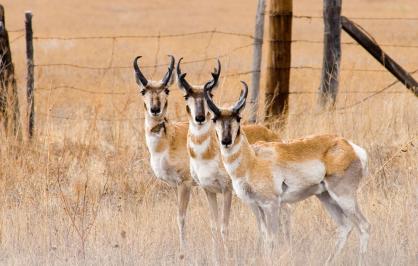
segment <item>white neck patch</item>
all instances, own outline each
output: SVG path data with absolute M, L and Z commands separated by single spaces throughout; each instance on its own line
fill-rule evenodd
M 213 122 L 211 121 L 209 121 L 202 125 L 197 125 L 192 122 L 189 123 L 189 127 L 190 133 L 194 135 L 195 136 L 199 136 L 208 133 L 212 128 Z

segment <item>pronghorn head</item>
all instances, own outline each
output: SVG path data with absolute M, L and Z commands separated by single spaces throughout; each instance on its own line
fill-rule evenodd
M 234 106 L 230 108 L 218 108 L 212 99 L 211 95 L 209 91 L 205 89 L 205 97 L 208 107 L 212 111 L 213 115 L 213 120 L 215 123 L 215 127 L 218 138 L 222 147 L 228 148 L 234 143 L 236 139 L 240 134 L 240 126 L 241 114 L 245 106 L 246 100 L 248 93 L 248 87 L 245 82 L 241 81 L 244 87 L 241 92 L 240 99 L 236 102 Z
M 201 125 L 205 123 L 210 120 L 210 113 L 208 109 L 207 104 L 204 98 L 204 87 L 210 95 L 213 89 L 217 87 L 221 69 L 221 65 L 219 60 L 217 61 L 218 65 L 211 74 L 213 78 L 203 86 L 193 86 L 189 84 L 185 78 L 187 74 L 181 72 L 180 64 L 182 60 L 182 58 L 178 61 L 177 68 L 177 74 L 178 84 L 179 88 L 183 90 L 186 103 L 186 109 L 190 118 L 191 122 L 197 124 Z
M 163 117 L 167 109 L 167 97 L 169 93 L 169 88 L 173 82 L 172 73 L 174 69 L 175 60 L 173 56 L 169 55 L 170 59 L 170 63 L 167 72 L 161 81 L 150 81 L 145 78 L 140 69 L 138 65 L 138 61 L 141 57 L 140 55 L 134 59 L 133 66 L 135 71 L 136 81 L 140 88 L 140 91 L 143 96 L 144 100 L 144 107 L 150 116 L 158 118 Z

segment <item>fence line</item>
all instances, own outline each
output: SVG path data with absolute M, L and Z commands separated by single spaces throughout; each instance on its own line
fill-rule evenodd
M 214 29 L 201 31 L 171 34 L 128 35 L 107 35 L 85 36 L 35 36 L 34 40 L 40 41 L 49 40 L 72 41 L 83 40 L 112 40 L 112 45 L 110 61 L 106 66 L 93 66 L 68 63 L 48 63 L 35 65 L 36 68 L 67 67 L 89 70 L 107 71 L 113 69 L 131 69 L 132 65 L 126 66 L 114 66 L 113 63 L 116 41 L 120 39 L 157 39 L 157 51 L 155 57 L 155 64 L 141 66 L 142 69 L 151 68 L 166 67 L 166 63 L 159 64 L 157 60 L 159 52 L 161 39 L 170 38 L 177 38 L 210 34 L 210 39 L 206 51 L 209 46 L 212 39 L 215 34 L 252 39 L 251 43 L 241 46 L 232 49 L 228 52 L 219 56 L 208 57 L 206 53 L 205 58 L 192 60 L 183 62 L 183 65 L 209 61 L 229 56 L 234 52 L 246 48 L 251 47 L 260 40 L 249 34 L 236 32 L 222 31 Z M 380 90 L 374 91 L 342 91 L 338 94 L 346 94 L 373 93 L 352 104 L 336 109 L 336 111 L 344 112 L 346 110 L 363 103 L 381 93 L 409 93 L 405 91 L 399 92 L 388 92 L 386 91 L 399 82 L 397 80 Z M 48 88 L 37 87 L 35 91 L 49 91 L 63 89 L 78 91 L 85 93 L 100 95 L 125 95 L 134 94 L 130 92 L 96 91 L 75 86 L 62 85 Z M 124 118 L 119 118 L 115 119 L 95 117 L 71 117 L 63 116 L 47 113 L 37 112 L 42 116 L 49 116 L 56 119 L 67 120 L 93 120 L 110 122 L 115 121 L 144 120 L 144 117 Z M 370 18 L 354 17 L 351 19 L 358 20 L 418 21 L 418 18 Z M 418 44 L 396 44 L 386 43 L 379 46 L 399 48 L 418 48 Z M 369 69 L 355 68 L 353 69 L 341 69 L 342 71 L 357 72 L 387 72 L 383 69 Z M 295 39 L 290 42 L 296 43 L 319 44 L 323 44 L 323 40 Z M 299 66 L 292 66 L 291 68 L 297 70 L 316 70 L 320 71 L 323 67 L 301 65 Z M 246 75 L 254 73 L 251 69 L 250 71 L 227 73 L 222 76 L 227 77 Z M 313 16 L 295 15 L 294 18 L 299 19 L 323 19 L 323 16 Z M 314 94 L 318 93 L 315 91 L 295 91 L 288 93 L 293 95 Z M 352 45 L 359 46 L 357 42 L 342 42 L 343 45 Z M 23 29 L 7 30 L 10 32 L 24 32 L 24 28 Z M 10 41 L 13 42 L 23 37 L 23 33 Z M 306 112 L 291 114 L 289 115 L 299 115 Z M 418 69 L 410 73 L 412 74 L 417 73 Z
M 92 90 L 85 88 L 81 88 L 76 86 L 62 85 L 61 86 L 57 86 L 49 88 L 50 89 L 43 87 L 37 87 L 35 91 L 44 91 L 49 92 L 62 89 L 77 91 L 95 95 L 135 95 L 138 93 L 134 92 L 125 92 L 103 91 L 98 91 Z M 340 91 L 339 94 L 361 94 L 376 93 L 380 93 L 383 91 L 379 90 L 375 90 L 377 91 Z M 299 95 L 308 94 L 316 94 L 319 92 L 315 91 L 291 91 L 293 92 L 289 92 L 289 94 Z M 385 93 L 398 94 L 406 94 L 410 92 L 406 91 L 393 91 L 391 92 L 387 92 Z M 247 74 L 242 72 L 243 73 L 233 73 L 234 75 L 239 74 Z
M 208 31 L 192 32 L 180 34 L 156 35 L 124 35 L 102 36 L 85 36 L 55 37 L 43 37 L 35 36 L 34 39 L 37 40 L 60 40 L 64 41 L 73 40 L 83 40 L 106 39 L 141 39 L 154 38 L 159 40 L 165 38 L 170 38 L 187 36 L 198 35 L 210 34 L 212 35 L 216 33 L 219 34 L 235 36 L 246 37 L 254 40 L 255 41 L 260 41 L 252 35 L 243 33 L 223 32 L 215 30 L 216 31 Z M 418 48 L 418 44 L 392 44 L 378 44 L 381 46 L 391 47 L 398 48 Z M 295 39 L 290 42 L 295 43 L 304 43 L 323 44 L 322 40 Z M 355 42 L 341 42 L 342 45 L 352 45 L 359 46 L 359 44 Z M 268 42 L 272 40 L 266 39 L 264 40 Z
M 131 69 L 133 66 L 103 66 L 99 67 L 82 65 L 74 64 L 60 63 L 52 64 L 36 64 L 35 67 L 39 68 L 62 67 L 76 68 L 79 69 L 97 71 L 124 69 Z M 342 68 L 341 71 L 348 72 L 388 72 L 383 69 L 378 69 L 356 68 Z M 290 69 L 301 70 L 314 70 L 318 71 L 322 69 L 321 67 L 302 65 L 298 66 L 291 66 Z M 200 59 L 191 61 L 187 61 L 181 64 L 183 65 L 201 62 L 205 62 L 221 58 L 226 56 L 220 56 L 218 57 L 209 57 L 204 59 Z M 249 71 L 229 73 L 222 76 L 238 76 L 253 73 L 255 71 L 249 70 Z M 168 64 L 157 64 L 153 65 L 140 66 L 144 69 L 149 68 L 153 68 L 166 67 Z

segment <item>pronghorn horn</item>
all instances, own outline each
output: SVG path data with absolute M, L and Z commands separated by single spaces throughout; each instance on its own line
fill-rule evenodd
M 167 55 L 169 56 L 171 60 L 169 65 L 168 70 L 163 79 L 162 80 L 163 85 L 166 86 L 167 86 L 171 78 L 173 70 L 174 70 L 175 58 L 171 55 Z
M 217 86 L 220 75 L 221 69 L 221 64 L 219 60 L 220 59 L 217 59 L 218 67 L 214 69 L 214 70 L 211 74 L 213 78 L 212 79 L 211 81 L 210 81 L 205 85 L 210 91 Z
M 180 58 L 177 65 L 177 74 L 180 85 L 185 89 L 186 93 L 191 94 L 192 92 L 192 86 L 186 81 L 185 76 L 186 78 L 186 73 L 181 73 L 181 70 L 180 65 L 183 58 Z
M 248 93 L 248 85 L 243 81 L 241 81 L 244 87 L 242 91 L 241 90 L 240 98 L 233 108 L 232 111 L 233 113 L 238 114 L 241 110 L 241 109 L 245 107 L 246 100 Z
M 221 111 L 219 109 L 213 101 L 211 96 L 210 93 L 210 89 L 208 87 L 208 82 L 204 87 L 204 96 L 207 102 L 208 106 L 212 111 L 214 113 L 215 117 L 219 117 L 221 115 Z
M 138 56 L 134 59 L 133 66 L 135 70 L 136 78 L 136 80 L 137 84 L 146 87 L 148 83 L 147 79 L 144 76 L 140 70 L 139 66 L 138 65 L 138 61 L 141 57 L 142 56 Z

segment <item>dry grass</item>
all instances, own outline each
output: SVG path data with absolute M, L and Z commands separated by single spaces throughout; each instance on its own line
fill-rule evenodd
M 170 265 L 180 263 L 177 259 L 178 249 L 177 228 L 175 220 L 176 198 L 172 189 L 155 181 L 148 163 L 148 154 L 143 141 L 142 103 L 138 95 L 131 70 L 85 71 L 69 68 L 37 69 L 36 77 L 38 90 L 36 94 L 37 135 L 33 143 L 20 144 L 3 137 L 0 146 L 1 217 L 0 224 L 0 265 L 72 265 L 77 264 L 98 265 Z M 386 92 L 352 108 L 336 113 L 315 114 L 316 99 L 314 94 L 303 95 L 291 94 L 290 110 L 291 115 L 287 126 L 281 133 L 285 139 L 320 133 L 335 133 L 348 138 L 366 148 L 370 156 L 370 175 L 363 181 L 359 196 L 361 207 L 373 226 L 367 260 L 369 265 L 416 265 L 418 258 L 418 207 L 418 151 L 418 100 L 398 84 Z M 5 2 L 9 29 L 22 28 L 24 9 L 34 10 L 35 34 L 39 36 L 107 34 L 145 34 L 186 32 L 213 29 L 251 33 L 255 9 L 254 1 L 178 1 L 172 4 L 165 1 L 120 1 L 117 7 L 95 1 L 59 1 L 60 9 L 45 0 L 29 1 L 14 0 Z M 291 246 L 279 237 L 280 246 L 271 258 L 264 258 L 256 246 L 257 232 L 254 219 L 248 208 L 234 198 L 230 233 L 232 252 L 231 264 L 242 265 L 322 265 L 333 246 L 335 226 L 315 198 L 293 205 L 291 234 L 293 238 Z M 155 39 L 117 40 L 111 61 L 111 41 L 36 41 L 36 63 L 62 62 L 101 66 L 112 65 L 129 65 L 136 54 L 144 54 L 144 64 L 164 63 L 168 52 L 191 60 L 220 55 L 252 41 L 245 38 L 215 35 L 203 35 L 184 38 L 162 39 L 158 44 Z M 188 214 L 187 229 L 190 251 L 183 263 L 192 265 L 213 264 L 206 200 L 200 189 L 194 189 Z M 338 106 L 350 105 L 393 81 L 389 73 L 343 71 Z M 391 1 L 357 1 L 344 2 L 344 12 L 346 16 L 415 17 L 418 7 L 415 0 Z M 363 21 L 362 25 L 382 43 L 416 44 L 418 29 L 416 22 Z M 343 46 L 343 68 L 382 68 L 356 46 Z M 296 44 L 293 49 L 293 65 L 321 65 L 321 45 Z M 315 70 L 294 70 L 291 81 L 292 91 L 316 91 L 320 74 Z M 232 53 L 222 60 L 225 72 L 240 72 L 250 70 L 251 47 Z M 296 20 L 293 34 L 296 39 L 321 39 L 322 21 Z M 218 99 L 227 102 L 237 98 L 239 79 L 249 80 L 249 76 L 223 78 L 221 87 L 216 93 Z M 387 51 L 407 69 L 417 68 L 418 49 L 398 49 L 387 47 Z M 355 265 L 358 246 L 356 231 L 351 236 L 346 248 L 336 261 L 336 265 Z M 20 86 L 24 86 L 24 41 L 18 40 L 12 44 Z M 174 87 L 170 96 L 170 118 L 184 121 L 184 109 L 180 92 Z M 295 14 L 321 15 L 322 1 L 295 1 Z M 207 78 L 212 62 L 184 66 L 192 80 L 201 82 Z M 68 89 L 49 90 L 63 84 L 84 88 L 99 93 L 104 91 L 123 94 L 94 94 Z M 164 67 L 144 71 L 155 78 L 162 76 Z M 193 13 L 183 13 L 186 5 Z M 365 93 L 343 94 L 351 91 L 361 91 Z

